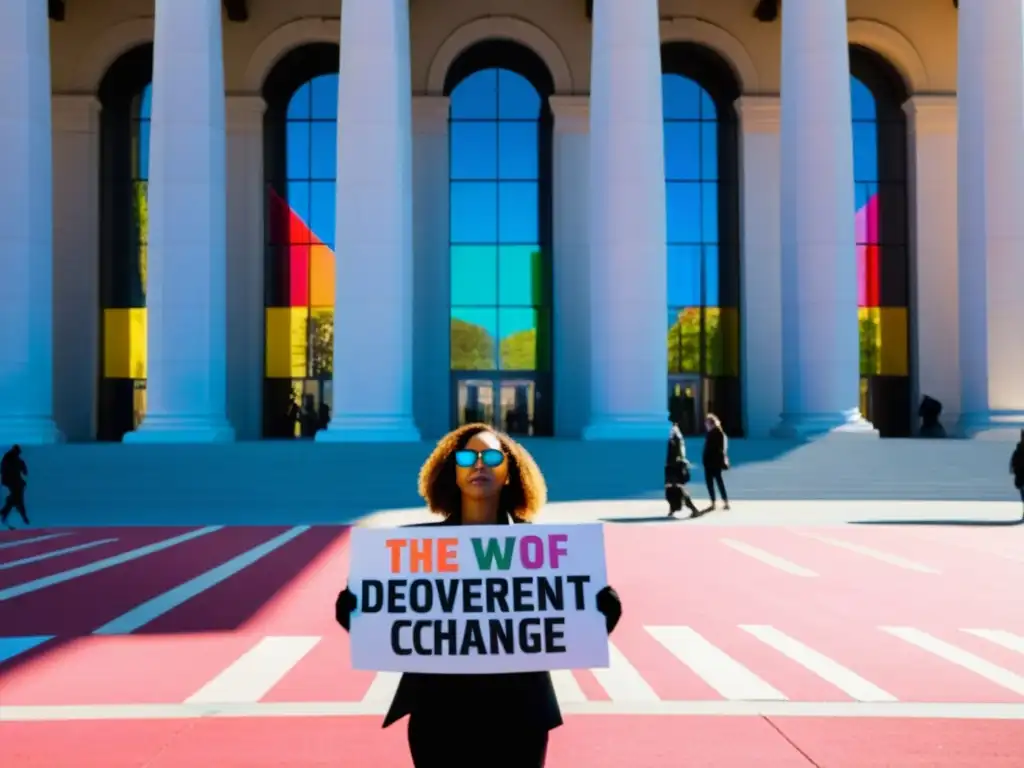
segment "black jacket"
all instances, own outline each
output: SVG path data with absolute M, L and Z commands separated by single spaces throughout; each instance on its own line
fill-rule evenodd
M 386 728 L 406 716 L 419 713 L 435 715 L 447 721 L 473 721 L 474 717 L 490 722 L 501 721 L 509 724 L 513 729 L 550 730 L 564 724 L 550 674 L 546 672 L 524 673 L 455 675 L 411 673 L 404 673 L 382 726 Z M 457 525 L 459 520 L 449 518 L 442 522 L 429 525 Z M 506 524 L 523 522 L 503 515 L 499 522 Z
M 727 460 L 726 437 L 723 431 L 719 428 L 715 428 L 707 433 L 702 455 L 702 464 L 705 469 L 719 472 L 725 469 L 727 465 Z

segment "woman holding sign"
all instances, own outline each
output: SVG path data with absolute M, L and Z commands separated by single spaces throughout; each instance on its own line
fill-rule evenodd
M 385 728 L 409 714 L 409 744 L 414 766 L 423 766 L 532 768 L 545 765 L 549 731 L 564 723 L 549 672 L 453 675 L 404 674 L 384 722 Z M 532 522 L 546 501 L 546 487 L 542 473 L 528 452 L 512 439 L 480 423 L 461 427 L 442 438 L 420 471 L 419 490 L 432 512 L 444 518 L 437 525 L 506 525 Z M 609 634 L 621 618 L 621 604 L 613 588 L 605 587 L 597 595 L 596 610 L 604 614 Z M 338 596 L 335 607 L 337 623 L 348 630 L 351 613 L 357 608 L 355 595 L 346 588 Z

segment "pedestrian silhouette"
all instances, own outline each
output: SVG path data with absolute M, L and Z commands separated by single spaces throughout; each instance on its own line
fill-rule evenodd
M 21 449 L 19 445 L 14 445 L 0 460 L 0 484 L 8 490 L 7 498 L 0 512 L 0 523 L 13 530 L 7 520 L 12 510 L 17 510 L 26 525 L 30 524 L 25 507 L 24 496 L 24 491 L 27 484 L 25 478 L 28 473 L 27 466 L 21 456 Z
M 1014 478 L 1014 483 L 1020 494 L 1024 504 L 1024 429 L 1022 429 L 1020 439 L 1012 455 L 1010 463 L 1010 471 Z

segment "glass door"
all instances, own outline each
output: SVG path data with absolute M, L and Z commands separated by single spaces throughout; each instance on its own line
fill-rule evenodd
M 543 376 L 489 376 L 477 374 L 454 378 L 454 426 L 462 426 L 469 423 L 483 423 L 508 434 L 521 437 L 548 436 L 552 434 L 551 402 L 548 396 L 548 378 Z
M 482 423 L 494 426 L 494 407 L 495 401 L 494 382 L 489 379 L 460 379 L 457 384 L 455 412 L 457 426 L 473 423 Z
M 704 388 L 700 377 L 692 375 L 673 375 L 669 377 L 668 408 L 671 420 L 679 425 L 684 435 L 697 435 L 703 431 L 703 424 L 707 410 L 704 401 Z

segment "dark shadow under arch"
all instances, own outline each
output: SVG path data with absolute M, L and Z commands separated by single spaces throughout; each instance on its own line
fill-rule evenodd
M 877 134 L 879 209 L 878 236 L 879 246 L 879 290 L 878 305 L 882 308 L 903 308 L 906 315 L 906 375 L 881 374 L 869 376 L 867 380 L 868 417 L 883 436 L 904 437 L 913 433 L 912 360 L 915 341 L 908 213 L 908 190 L 907 123 L 903 107 L 910 95 L 908 87 L 896 68 L 884 57 L 870 48 L 858 45 L 850 45 L 850 71 L 874 96 L 877 120 Z
M 152 80 L 153 44 L 146 43 L 126 51 L 107 70 L 98 88 L 98 98 L 101 104 L 100 125 L 99 241 L 100 337 L 97 351 L 99 362 L 99 380 L 97 410 L 97 440 L 117 441 L 134 428 L 134 380 L 130 378 L 107 378 L 104 374 L 105 349 L 104 314 L 106 309 L 130 308 L 135 302 L 131 299 L 143 291 L 137 284 L 138 270 L 134 263 L 137 238 L 133 213 L 133 180 L 132 111 L 135 100 Z
M 536 52 L 521 43 L 502 38 L 489 38 L 478 41 L 462 51 L 450 66 L 445 78 L 443 92 L 448 97 L 468 78 L 481 71 L 495 69 L 515 73 L 530 82 L 540 98 L 540 108 L 537 117 L 537 241 L 543 262 L 543 287 L 540 308 L 547 318 L 545 331 L 538 330 L 536 338 L 536 371 L 506 371 L 499 366 L 492 371 L 451 370 L 451 396 L 455 421 L 459 421 L 458 393 L 461 380 L 477 379 L 497 382 L 503 379 L 530 379 L 534 386 L 532 424 L 526 433 L 536 436 L 550 436 L 554 430 L 554 382 L 556 359 L 553 343 L 554 330 L 551 323 L 554 315 L 553 260 L 558 257 L 553 251 L 553 119 L 549 99 L 555 92 L 554 80 L 545 62 Z M 508 424 L 498 423 L 498 428 L 519 432 Z
M 742 303 L 741 282 L 739 123 L 735 103 L 742 93 L 741 82 L 729 62 L 715 51 L 701 44 L 689 42 L 669 42 L 661 46 L 662 73 L 682 76 L 700 84 L 715 103 L 717 113 L 718 187 L 719 307 L 736 310 L 737 322 L 735 337 L 736 349 L 742 349 L 741 322 Z M 742 355 L 739 355 L 737 375 L 709 378 L 708 408 L 720 417 L 724 428 L 729 435 L 740 437 L 743 433 L 742 395 Z

